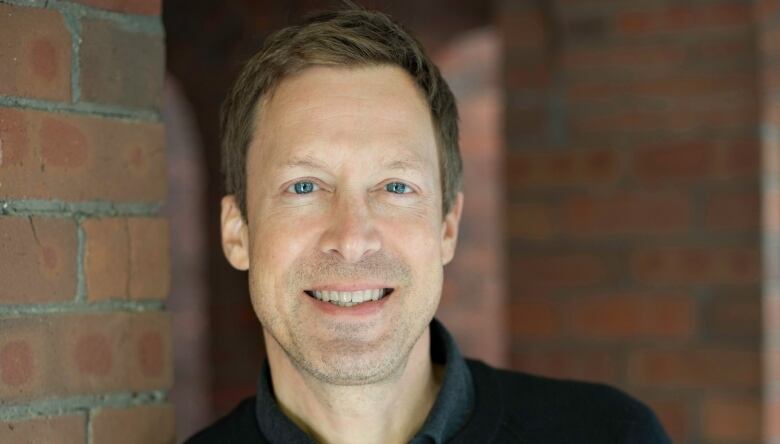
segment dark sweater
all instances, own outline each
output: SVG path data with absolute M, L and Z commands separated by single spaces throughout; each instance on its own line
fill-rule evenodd
M 495 369 L 479 361 L 467 360 L 474 384 L 474 410 L 460 432 L 449 442 L 466 444 L 511 443 L 555 444 L 559 443 L 630 444 L 671 443 L 653 412 L 641 403 L 618 390 L 605 385 L 554 379 Z M 187 441 L 188 444 L 223 443 L 267 443 L 260 431 L 255 415 L 255 397 L 245 400 L 229 414 Z

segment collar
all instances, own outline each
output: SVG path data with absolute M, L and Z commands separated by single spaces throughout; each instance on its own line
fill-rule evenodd
M 453 438 L 467 421 L 473 408 L 475 395 L 471 373 L 453 338 L 438 320 L 433 319 L 430 325 L 431 343 L 431 358 L 434 363 L 445 365 L 445 369 L 439 393 L 422 427 L 409 443 L 415 444 L 441 444 Z M 299 444 L 313 444 L 314 440 L 306 434 L 286 416 L 281 411 L 275 399 L 268 360 L 266 360 L 258 378 L 255 411 L 257 422 L 262 434 L 270 443 Z

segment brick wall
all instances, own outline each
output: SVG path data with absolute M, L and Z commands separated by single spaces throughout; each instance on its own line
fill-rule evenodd
M 159 0 L 8 1 L 0 1 L 0 283 L 0 442 L 132 443 L 173 441 L 173 412 L 165 397 L 172 383 L 169 324 L 164 304 L 169 285 L 168 223 L 158 212 L 165 193 L 164 132 L 160 117 L 164 49 Z
M 764 316 L 764 431 L 767 444 L 780 444 L 780 2 L 764 0 L 758 2 L 757 13 L 759 20 L 759 36 L 761 60 L 760 71 L 760 88 L 762 95 L 761 133 L 762 137 L 762 216 L 764 275 Z
M 762 295 L 768 294 L 766 308 L 775 300 L 766 272 L 780 245 L 769 231 L 777 224 L 777 189 L 760 190 L 776 179 L 761 180 L 762 146 L 777 159 L 776 90 L 764 118 L 765 140 L 759 134 L 764 87 L 758 80 L 762 59 L 753 2 L 722 0 L 612 2 L 591 0 L 547 2 L 509 0 L 500 2 L 500 24 L 506 50 L 508 219 L 511 362 L 515 368 L 561 377 L 579 378 L 616 384 L 653 406 L 676 443 L 760 442 L 763 414 L 778 438 L 777 341 L 766 341 L 775 350 L 768 399 L 773 411 L 763 409 L 762 338 L 777 338 L 778 309 L 763 311 L 769 331 L 762 331 Z M 764 30 L 765 52 L 777 47 L 776 12 Z

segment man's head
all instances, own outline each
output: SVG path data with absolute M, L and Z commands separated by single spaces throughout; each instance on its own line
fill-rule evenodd
M 394 65 L 407 72 L 419 89 L 429 106 L 437 139 L 443 201 L 443 215 L 448 213 L 462 184 L 462 163 L 458 145 L 458 115 L 454 97 L 438 69 L 427 56 L 418 41 L 384 14 L 355 8 L 314 16 L 300 25 L 286 28 L 270 36 L 260 51 L 248 61 L 223 104 L 221 121 L 222 135 L 222 166 L 227 194 L 236 196 L 240 208 L 246 218 L 246 161 L 247 153 L 258 119 L 262 118 L 263 104 L 271 98 L 280 82 L 312 66 L 364 67 L 382 65 Z
M 301 26 L 286 29 L 272 36 L 262 51 L 247 64 L 225 105 L 223 114 L 225 162 L 228 190 L 222 206 L 222 237 L 226 257 L 237 269 L 248 269 L 252 302 L 266 334 L 269 355 L 284 355 L 294 366 L 317 379 L 335 384 L 363 384 L 385 380 L 400 371 L 433 316 L 441 296 L 443 268 L 453 257 L 462 205 L 455 102 L 450 91 L 417 42 L 384 15 L 360 10 L 350 10 L 317 16 Z

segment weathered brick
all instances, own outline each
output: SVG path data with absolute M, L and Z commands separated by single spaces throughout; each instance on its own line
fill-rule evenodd
M 638 101 L 643 99 L 657 101 L 663 100 L 671 106 L 703 97 L 724 97 L 724 93 L 730 96 L 754 94 L 756 86 L 753 72 L 702 75 L 671 73 L 653 77 L 621 81 L 599 78 L 586 78 L 569 82 L 566 89 L 567 98 L 571 103 L 584 104 L 607 100 Z
M 169 404 L 143 405 L 127 408 L 104 408 L 95 410 L 92 417 L 92 441 L 96 443 L 131 444 L 137 443 L 160 444 L 174 443 L 175 431 L 173 406 Z
M 0 303 L 28 303 L 62 301 L 74 298 L 76 290 L 76 265 L 77 253 L 76 226 L 73 219 L 32 217 L 0 217 L 0 282 Z
M 693 215 L 691 198 L 678 193 L 662 193 L 631 192 L 615 194 L 605 197 L 572 197 L 565 202 L 562 214 L 564 230 L 567 234 L 575 236 L 609 236 L 682 233 L 690 229 L 693 221 Z
M 172 380 L 172 368 L 168 318 L 166 313 L 148 312 L 144 313 L 116 313 L 50 316 L 0 319 L 0 331 L 7 332 L 0 339 L 0 398 L 11 401 L 22 401 L 41 397 L 80 395 L 117 391 L 162 389 L 170 387 Z
M 71 39 L 61 15 L 53 10 L 12 6 L 0 4 L 0 67 L 0 95 L 64 101 L 70 99 Z
M 639 398 L 646 402 L 650 408 L 654 411 L 673 443 L 681 443 L 690 442 L 694 421 L 694 415 L 690 403 L 683 399 L 659 399 L 655 398 L 651 395 L 644 396 L 640 393 Z
M 759 352 L 740 348 L 700 347 L 693 349 L 657 350 L 637 348 L 629 352 L 628 382 L 640 386 L 669 389 L 676 388 L 704 389 L 713 387 L 726 388 L 757 388 L 761 382 L 761 356 Z
M 618 107 L 612 107 L 602 111 L 589 108 L 571 114 L 570 125 L 572 136 L 581 137 L 592 137 L 609 135 L 640 136 L 663 133 L 678 134 L 688 134 L 709 131 L 740 131 L 755 124 L 756 116 L 756 103 L 753 97 L 742 97 L 725 102 L 720 100 L 721 107 L 716 107 L 711 104 L 690 102 L 670 109 L 640 109 L 629 103 Z
M 702 407 L 704 436 L 714 441 L 726 441 L 757 442 L 761 440 L 761 399 L 757 397 L 712 397 L 705 400 Z
M 577 379 L 600 382 L 609 382 L 617 380 L 622 363 L 617 355 L 611 351 L 562 348 L 546 350 L 535 350 L 525 349 L 521 344 L 512 354 L 512 367 L 525 372 L 560 378 Z
M 551 205 L 540 203 L 519 203 L 513 204 L 509 207 L 508 231 L 512 239 L 542 240 L 551 238 L 557 234 L 558 230 L 558 221 L 556 209 Z
M 82 223 L 86 237 L 84 264 L 87 298 L 91 300 L 100 300 L 114 298 L 124 299 L 128 296 L 130 284 L 130 239 L 126 220 L 121 218 L 109 218 L 105 219 L 88 219 Z
M 764 191 L 763 202 L 762 208 L 763 210 L 763 226 L 767 232 L 776 235 L 780 234 L 780 189 L 769 189 Z
M 0 164 L 0 198 L 29 199 L 59 199 L 71 201 L 91 200 L 132 201 L 162 201 L 166 192 L 165 148 L 163 126 L 156 123 L 137 123 L 112 119 L 4 108 L 0 107 L 0 148 L 3 154 Z M 77 175 L 81 180 L 73 180 Z
M 752 18 L 752 4 L 733 2 L 724 3 L 714 2 L 709 2 L 701 5 L 675 5 L 662 8 L 641 11 L 637 10 L 625 10 L 620 12 L 616 19 L 616 27 L 622 35 L 630 37 L 651 34 L 684 32 L 689 33 L 699 33 L 703 31 L 746 26 Z
M 758 295 L 745 298 L 736 298 L 732 296 L 721 296 L 713 298 L 706 303 L 703 326 L 707 336 L 716 339 L 751 339 L 756 340 L 762 336 L 762 323 L 761 300 Z
M 705 206 L 705 225 L 707 229 L 720 231 L 729 230 L 757 230 L 760 226 L 761 221 L 760 206 L 760 196 L 757 190 L 746 192 L 709 193 L 706 197 Z
M 130 243 L 130 277 L 129 296 L 133 299 L 163 299 L 167 296 L 170 285 L 170 250 L 169 227 L 166 219 L 158 218 L 132 218 L 127 220 Z
M 758 282 L 761 275 L 761 259 L 759 251 L 754 248 L 713 248 L 691 247 L 651 247 L 637 250 L 632 256 L 631 263 L 634 275 L 639 282 L 673 284 L 748 284 Z
M 74 2 L 84 4 L 96 8 L 119 12 L 146 15 L 159 15 L 161 10 L 161 0 L 69 0 Z
M 549 38 L 545 28 L 544 18 L 540 10 L 529 10 L 528 11 L 500 14 L 498 23 L 501 34 L 508 47 L 512 52 L 535 51 L 543 50 Z
M 126 31 L 107 21 L 86 18 L 83 22 L 83 41 L 81 47 L 81 88 L 83 101 L 122 105 L 132 107 L 159 109 L 161 105 L 162 89 L 164 74 L 164 49 L 162 41 L 158 36 Z
M 561 253 L 555 254 L 545 253 L 532 255 L 515 255 L 511 264 L 510 283 L 510 288 L 518 289 L 527 286 L 533 287 L 538 286 L 551 287 L 576 287 L 592 285 L 604 281 L 608 276 L 607 263 L 596 253 Z
M 692 337 L 696 330 L 696 303 L 692 298 L 680 295 L 671 296 L 658 294 L 646 295 L 624 294 L 613 294 L 574 298 L 566 311 L 571 317 L 572 334 L 577 338 L 603 340 L 670 339 L 684 340 Z
M 551 150 L 544 152 L 509 152 L 507 168 L 507 177 L 513 191 L 523 191 L 529 187 L 564 187 L 614 183 L 620 174 L 619 167 L 619 159 L 617 153 L 610 149 L 585 149 L 581 150 L 569 150 L 563 151 Z
M 661 44 L 639 46 L 628 44 L 624 44 L 608 46 L 598 45 L 571 48 L 562 54 L 563 67 L 567 72 L 578 73 L 586 72 L 637 73 L 658 70 L 660 66 L 666 73 L 676 67 L 681 67 L 685 60 L 687 55 L 684 47 L 678 43 L 659 45 Z
M 0 442 L 12 444 L 42 443 L 75 444 L 83 444 L 86 440 L 86 417 L 80 413 L 76 415 L 69 415 L 46 417 L 40 417 L 24 420 L 9 421 L 0 419 Z
M 564 307 L 548 294 L 537 296 L 529 296 L 525 295 L 515 298 L 510 304 L 510 331 L 513 335 L 515 341 L 537 341 L 559 337 L 563 332 Z

